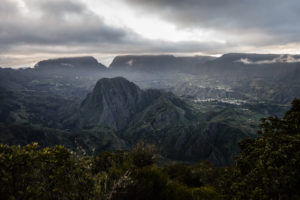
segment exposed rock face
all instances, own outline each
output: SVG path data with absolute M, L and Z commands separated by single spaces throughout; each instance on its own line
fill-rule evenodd
M 133 83 L 121 77 L 117 77 L 111 79 L 105 78 L 98 81 L 92 93 L 91 92 L 82 103 L 80 109 L 80 127 L 84 128 L 104 126 L 118 130 L 124 129 L 131 123 L 131 127 L 135 124 L 140 124 L 137 122 L 150 123 L 157 128 L 167 124 L 179 122 L 184 109 L 185 104 L 171 93 L 166 93 L 162 91 L 153 89 L 147 90 L 142 90 Z M 176 108 L 179 106 L 184 106 L 181 108 Z
M 111 79 L 105 78 L 98 81 L 92 93 L 89 94 L 86 99 L 82 102 L 80 110 L 82 121 L 81 126 L 85 127 L 94 126 L 106 126 L 117 129 L 121 129 L 125 127 L 129 122 L 134 114 L 138 111 L 140 104 L 142 100 L 142 95 L 143 91 L 137 86 L 133 83 L 121 77 Z

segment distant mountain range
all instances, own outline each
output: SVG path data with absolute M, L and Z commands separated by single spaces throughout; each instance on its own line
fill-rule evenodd
M 281 116 L 287 108 L 286 105 L 293 99 L 300 96 L 300 69 L 299 56 L 286 55 L 226 54 L 219 58 L 202 56 L 194 57 L 175 57 L 170 55 L 150 56 L 117 56 L 108 68 L 92 57 L 65 58 L 40 61 L 33 69 L 0 69 L 0 142 L 11 144 L 26 144 L 36 140 L 44 146 L 58 144 L 62 144 L 76 151 L 86 154 L 94 154 L 104 151 L 110 151 L 120 149 L 127 149 L 141 140 L 154 144 L 162 155 L 170 159 L 192 162 L 203 160 L 209 160 L 218 165 L 227 165 L 232 163 L 234 156 L 238 154 L 237 142 L 246 137 L 255 137 L 255 132 L 260 118 L 266 116 Z
M 97 61 L 94 57 L 88 56 L 86 57 L 80 57 L 62 58 L 46 60 L 38 62 L 34 67 L 37 70 L 45 70 L 53 73 L 53 72 L 57 71 L 57 70 L 62 72 L 64 70 L 74 71 L 74 70 L 78 71 L 95 70 L 104 70 L 107 68 L 106 67 Z
M 142 56 L 129 55 L 125 56 L 119 56 L 115 57 L 109 67 L 110 69 L 120 71 L 129 70 L 127 71 L 150 72 L 158 72 L 156 71 L 165 72 L 171 71 L 174 72 L 190 72 L 194 65 L 215 59 L 214 57 L 205 56 L 183 57 L 177 57 L 170 55 L 146 55 Z

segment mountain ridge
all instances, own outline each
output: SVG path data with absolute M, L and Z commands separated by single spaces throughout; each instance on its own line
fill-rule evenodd
M 35 70 L 44 71 L 48 71 L 53 73 L 53 71 L 64 70 L 82 70 L 80 71 L 89 70 L 98 70 L 102 71 L 107 69 L 108 68 L 104 65 L 98 62 L 94 57 L 90 56 L 83 56 L 81 57 L 69 57 L 50 59 L 41 61 L 37 63 L 34 67 Z

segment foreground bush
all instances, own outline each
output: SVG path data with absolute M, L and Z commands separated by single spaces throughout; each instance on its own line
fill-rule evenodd
M 291 108 L 282 119 L 275 117 L 271 117 L 262 119 L 259 132 L 259 137 L 255 139 L 246 139 L 240 143 L 241 153 L 236 160 L 236 164 L 233 169 L 232 174 L 225 182 L 223 194 L 225 199 L 246 199 L 275 200 L 279 199 L 283 200 L 300 199 L 300 189 L 299 191 L 300 180 L 300 100 L 294 100 Z
M 51 148 L 38 149 L 38 145 L 35 143 L 23 147 L 15 146 L 0 145 L 0 175 L 1 179 L 0 184 L 0 195 L 2 199 L 67 199 L 89 199 L 93 194 L 93 180 L 90 173 L 89 173 L 85 162 L 81 161 L 72 154 L 71 151 L 61 146 L 49 147 Z

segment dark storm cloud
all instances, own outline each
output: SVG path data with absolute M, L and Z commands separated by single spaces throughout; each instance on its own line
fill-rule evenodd
M 27 0 L 26 3 L 27 8 L 21 8 L 7 0 L 2 0 L 0 9 L 2 18 L 0 22 L 0 43 L 5 46 L 12 46 L 19 44 L 41 45 L 46 44 L 57 45 L 70 44 L 93 43 L 97 42 L 108 43 L 112 42 L 116 43 L 125 42 L 127 35 L 132 33 L 128 31 L 108 26 L 109 25 L 104 24 L 102 19 L 91 12 L 82 4 L 71 0 L 53 0 L 49 1 L 39 0 Z M 32 12 L 28 15 L 24 14 L 23 12 Z
M 300 26 L 300 1 L 296 0 L 183 0 L 124 0 L 128 3 L 150 13 L 161 16 L 161 17 L 174 23 L 181 28 L 204 28 L 213 29 L 224 33 L 241 34 L 252 32 L 258 35 L 267 35 L 268 39 L 258 40 L 260 44 L 266 43 L 273 44 L 271 43 L 299 42 Z M 253 39 L 249 38 L 249 42 L 253 42 Z
M 25 0 L 25 6 L 18 5 L 17 1 L 7 0 L 1 0 L 0 9 L 0 14 L 1 18 L 0 23 L 0 53 L 22 54 L 39 53 L 93 53 L 98 52 L 113 53 L 168 52 L 195 52 L 216 47 L 221 48 L 219 44 L 200 42 L 180 42 L 174 43 L 172 42 L 148 40 L 128 29 L 113 27 L 104 23 L 103 19 L 89 10 L 83 2 L 76 0 Z

